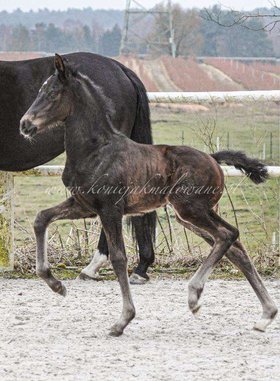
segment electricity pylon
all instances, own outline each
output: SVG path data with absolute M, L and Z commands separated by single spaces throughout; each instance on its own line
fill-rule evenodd
M 153 49 L 166 54 L 166 47 L 170 52 L 173 58 L 176 56 L 176 48 L 174 40 L 174 36 L 173 21 L 171 1 L 167 1 L 167 10 L 161 10 L 156 8 L 148 9 L 135 0 L 126 0 L 126 6 L 120 50 L 120 54 L 127 54 L 135 51 L 135 38 L 140 45 L 146 45 L 147 50 Z M 159 15 L 166 15 L 166 26 L 162 33 L 157 36 L 157 38 L 152 38 L 151 36 L 145 37 L 144 35 L 140 35 L 135 29 L 135 25 L 144 19 L 145 17 L 150 16 L 155 17 Z M 162 41 L 161 38 L 164 34 L 165 41 Z M 134 37 L 134 42 L 131 41 L 131 37 Z M 168 41 L 166 41 L 166 36 L 168 36 Z

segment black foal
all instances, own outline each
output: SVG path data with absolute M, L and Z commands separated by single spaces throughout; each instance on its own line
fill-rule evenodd
M 21 120 L 21 132 L 29 137 L 39 133 L 52 123 L 65 122 L 65 144 L 67 159 L 62 181 L 72 194 L 70 198 L 58 206 L 42 211 L 36 216 L 35 231 L 37 243 L 37 272 L 55 292 L 65 295 L 66 291 L 62 283 L 53 277 L 48 264 L 46 249 L 46 233 L 48 225 L 52 222 L 61 219 L 74 219 L 99 216 L 107 239 L 111 261 L 120 284 L 123 298 L 123 309 L 120 319 L 111 329 L 111 335 L 119 336 L 136 314 L 130 291 L 127 272 L 127 261 L 122 232 L 122 220 L 124 215 L 140 215 L 169 204 L 173 206 L 179 223 L 203 237 L 212 247 L 210 254 L 189 282 L 189 294 L 188 301 L 191 311 L 195 313 L 199 308 L 199 300 L 208 276 L 221 258 L 225 255 L 240 268 L 251 284 L 260 300 L 263 308 L 263 315 L 260 321 L 255 325 L 256 329 L 264 331 L 276 315 L 277 309 L 241 243 L 237 241 L 239 233 L 237 229 L 226 222 L 214 210 L 223 192 L 224 178 L 222 170 L 218 163 L 223 161 L 244 171 L 250 179 L 256 183 L 263 182 L 267 176 L 267 171 L 261 163 L 239 152 L 225 151 L 210 155 L 186 146 L 144 145 L 134 142 L 115 129 L 108 115 L 112 115 L 114 106 L 109 99 L 105 97 L 101 88 L 97 86 L 86 76 L 75 70 L 57 54 L 55 60 L 56 71 L 41 88 L 37 98 Z

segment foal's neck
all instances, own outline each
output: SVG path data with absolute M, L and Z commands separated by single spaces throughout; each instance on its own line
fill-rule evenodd
M 89 78 L 80 75 L 77 78 L 78 83 L 72 88 L 72 110 L 71 115 L 66 119 L 65 140 L 65 145 L 67 155 L 71 154 L 73 156 L 76 152 L 80 157 L 85 152 L 91 152 L 96 151 L 109 143 L 112 139 L 114 135 L 119 134 L 114 129 L 110 120 L 110 114 L 114 112 L 114 110 L 107 106 L 110 101 L 103 93 L 101 89 L 93 84 Z

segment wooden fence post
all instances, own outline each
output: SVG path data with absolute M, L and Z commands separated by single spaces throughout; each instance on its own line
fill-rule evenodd
M 14 179 L 12 174 L 5 172 L 0 172 L 0 271 L 9 270 L 13 270 L 14 266 Z

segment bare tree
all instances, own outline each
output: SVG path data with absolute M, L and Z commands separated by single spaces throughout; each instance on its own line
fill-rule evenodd
M 176 48 L 176 55 L 188 55 L 197 53 L 202 43 L 202 36 L 199 29 L 201 22 L 198 12 L 195 10 L 189 10 L 185 11 L 176 3 L 173 8 L 174 37 Z
M 272 31 L 280 21 L 280 5 L 277 4 L 276 0 L 268 0 L 268 4 L 270 5 L 271 9 L 267 11 L 262 11 L 258 10 L 253 12 L 244 12 L 236 11 L 228 7 L 227 15 L 230 15 L 230 19 L 228 16 L 225 20 L 224 13 L 221 8 L 215 7 L 215 13 L 211 10 L 205 8 L 203 11 L 202 16 L 206 20 L 214 22 L 219 25 L 225 27 L 229 28 L 238 25 L 251 30 L 258 31 L 263 30 L 268 31 Z M 261 24 L 257 23 L 255 27 L 254 24 L 248 22 L 254 20 L 260 20 Z
M 199 17 L 199 13 L 195 10 L 185 10 L 178 4 L 174 4 L 172 7 L 172 20 L 174 32 L 174 40 L 176 48 L 176 56 L 183 55 L 188 55 L 195 54 L 200 48 L 202 41 L 202 36 L 199 30 L 201 22 L 201 18 Z M 167 27 L 168 23 L 168 16 L 164 13 L 159 13 L 155 19 L 150 36 L 152 36 L 154 40 L 158 39 L 158 43 L 166 47 L 166 53 L 169 53 L 170 45 L 168 41 L 170 37 Z M 167 10 L 163 4 L 159 4 L 156 10 Z

